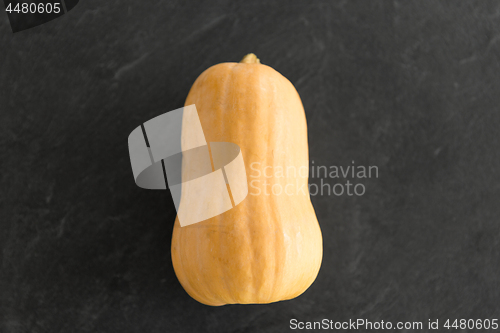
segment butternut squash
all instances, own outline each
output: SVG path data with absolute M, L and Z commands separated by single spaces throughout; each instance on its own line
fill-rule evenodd
M 233 142 L 240 146 L 245 163 L 249 192 L 247 198 L 237 206 L 220 215 L 192 225 L 181 227 L 177 218 L 173 230 L 171 253 L 174 270 L 181 284 L 190 296 L 201 303 L 213 306 L 228 304 L 268 303 L 295 298 L 304 292 L 314 281 L 319 271 L 322 259 L 322 235 L 310 198 L 308 188 L 308 148 L 306 119 L 301 99 L 291 82 L 269 66 L 261 64 L 255 55 L 249 54 L 239 63 L 222 63 L 211 67 L 200 75 L 190 90 L 185 105 L 195 104 L 207 142 Z

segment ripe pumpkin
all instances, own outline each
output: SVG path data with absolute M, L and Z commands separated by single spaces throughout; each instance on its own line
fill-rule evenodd
M 322 236 L 308 190 L 308 151 L 306 117 L 300 97 L 292 84 L 278 72 L 260 62 L 255 55 L 249 54 L 239 63 L 222 63 L 211 67 L 200 75 L 190 90 L 185 105 L 196 105 L 207 142 L 233 142 L 240 146 L 245 163 L 249 192 L 245 200 L 227 212 L 196 224 L 181 227 L 177 218 L 174 225 L 171 252 L 174 270 L 181 284 L 190 296 L 201 303 L 214 306 L 237 303 L 268 303 L 295 298 L 306 290 L 316 278 L 322 261 Z

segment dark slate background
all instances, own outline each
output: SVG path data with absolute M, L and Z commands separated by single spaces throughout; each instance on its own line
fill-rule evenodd
M 500 2 L 490 1 L 401 1 L 270 2 L 196 1 L 110 1 L 86 0 L 64 16 L 39 27 L 13 34 L 4 13 L 0 15 L 0 332 L 12 333 L 107 332 L 288 332 L 290 318 L 306 321 L 328 318 L 338 321 L 361 318 L 396 322 L 462 318 L 483 319 L 500 317 Z M 380 178 L 365 180 L 365 196 L 316 196 L 312 198 L 324 236 L 323 266 L 314 285 L 297 299 L 268 305 L 209 307 L 197 303 L 186 294 L 175 277 L 170 258 L 170 241 L 175 212 L 168 192 L 142 190 L 133 183 L 126 138 L 137 125 L 157 115 L 182 106 L 192 83 L 203 70 L 216 63 L 239 60 L 249 51 L 290 79 L 301 95 L 308 119 L 310 158 L 317 165 L 378 165 Z

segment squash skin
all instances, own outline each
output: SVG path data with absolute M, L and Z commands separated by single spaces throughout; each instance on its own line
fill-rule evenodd
M 304 292 L 314 281 L 320 269 L 322 258 L 322 234 L 309 196 L 308 185 L 308 150 L 306 117 L 300 98 L 292 83 L 269 66 L 255 63 L 223 63 L 211 67 L 200 75 L 190 90 L 185 105 L 196 105 L 207 142 L 233 142 L 240 146 L 246 166 L 249 193 L 246 199 L 234 208 L 220 215 L 192 225 L 181 227 L 177 218 L 174 225 L 171 253 L 174 270 L 182 286 L 191 297 L 205 305 L 268 303 L 295 298 Z M 280 169 L 294 168 L 297 172 L 281 177 L 265 177 L 264 170 L 268 175 L 276 172 Z M 273 185 L 283 193 L 272 194 Z

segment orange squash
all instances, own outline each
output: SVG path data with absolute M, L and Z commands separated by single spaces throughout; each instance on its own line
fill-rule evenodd
M 177 218 L 173 232 L 171 252 L 174 270 L 181 284 L 190 296 L 201 303 L 214 306 L 237 303 L 267 303 L 291 299 L 303 293 L 314 281 L 319 271 L 322 259 L 322 236 L 308 190 L 308 148 L 306 118 L 300 97 L 291 82 L 269 66 L 261 64 L 255 55 L 249 54 L 239 63 L 223 63 L 211 67 L 201 74 L 192 86 L 185 104 L 196 105 L 207 142 L 233 142 L 240 146 L 245 163 L 249 193 L 245 200 L 227 212 L 196 224 L 181 227 Z

